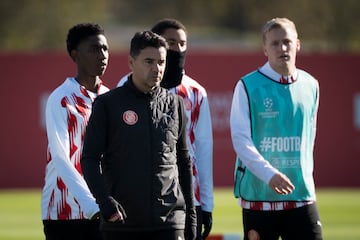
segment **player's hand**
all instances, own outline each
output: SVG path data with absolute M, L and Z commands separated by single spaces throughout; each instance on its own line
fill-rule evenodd
M 184 232 L 185 240 L 195 240 L 196 238 L 196 225 L 187 224 L 186 223 Z
M 287 176 L 281 173 L 277 173 L 271 178 L 269 182 L 269 186 L 277 193 L 279 194 L 286 195 L 292 193 L 295 188 L 295 187 Z
M 115 199 L 111 197 L 109 197 L 110 200 L 113 205 L 116 209 L 116 213 L 115 213 L 107 220 L 110 222 L 120 222 L 124 223 L 125 221 L 126 215 L 125 211 L 121 205 Z
M 197 218 L 195 209 L 191 208 L 186 210 L 185 227 L 184 236 L 185 234 L 185 240 L 195 240 L 196 238 L 197 232 L 196 234 Z
M 125 211 L 123 208 L 113 197 L 109 196 L 108 198 L 102 200 L 99 205 L 100 207 L 101 212 L 103 216 L 103 218 L 109 222 L 119 222 L 124 223 L 127 216 Z
M 209 235 L 212 228 L 212 212 L 202 211 L 202 224 L 203 226 L 202 239 L 205 240 L 208 236 Z
M 118 212 L 116 213 L 115 213 L 106 221 L 111 222 L 116 222 L 120 221 L 118 222 L 123 222 L 124 220 L 124 218 L 122 214 L 120 213 L 122 212 Z

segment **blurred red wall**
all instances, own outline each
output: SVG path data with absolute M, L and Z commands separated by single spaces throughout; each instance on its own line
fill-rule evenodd
M 42 187 L 43 182 L 47 142 L 44 127 L 43 111 L 47 95 L 68 76 L 73 76 L 76 70 L 74 65 L 66 54 L 61 53 L 0 53 L 0 64 L 3 75 L 1 82 L 0 102 L 2 102 L 0 124 L 1 129 L 0 146 L 0 188 Z M 359 78 L 360 54 L 304 54 L 298 56 L 297 66 L 308 71 L 320 81 L 320 107 L 318 119 L 318 128 L 315 151 L 315 178 L 317 186 L 330 187 L 360 187 L 360 177 L 357 172 L 360 167 L 360 82 Z M 205 86 L 208 92 L 213 122 L 214 144 L 214 180 L 215 186 L 232 186 L 234 158 L 229 129 L 229 113 L 233 88 L 240 77 L 262 65 L 266 59 L 261 53 L 219 52 L 192 51 L 186 58 L 186 72 Z M 103 79 L 109 87 L 113 88 L 121 77 L 129 71 L 126 53 L 118 53 L 110 55 L 110 63 L 107 71 Z

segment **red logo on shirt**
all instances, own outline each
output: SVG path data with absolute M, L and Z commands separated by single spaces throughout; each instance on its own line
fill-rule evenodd
M 134 111 L 130 110 L 129 110 L 125 112 L 124 111 L 123 118 L 124 122 L 128 124 L 128 125 L 132 125 L 136 124 L 138 120 L 138 116 Z

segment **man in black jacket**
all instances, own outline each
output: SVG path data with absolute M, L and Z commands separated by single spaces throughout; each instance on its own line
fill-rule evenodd
M 81 165 L 85 179 L 99 204 L 102 217 L 100 227 L 103 233 L 104 238 L 108 240 L 119 239 L 143 239 L 166 240 L 195 239 L 196 231 L 196 215 L 195 211 L 192 180 L 191 163 L 186 142 L 186 119 L 181 98 L 165 89 L 160 87 L 166 64 L 166 54 L 168 46 L 165 39 L 160 36 L 149 31 L 137 32 L 131 41 L 129 64 L 132 73 L 124 86 L 113 90 L 97 98 L 94 104 L 92 114 L 89 121 L 84 143 Z

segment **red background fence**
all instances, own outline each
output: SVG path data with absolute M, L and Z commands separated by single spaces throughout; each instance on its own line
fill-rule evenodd
M 0 188 L 41 187 L 43 182 L 47 143 L 43 116 L 44 104 L 49 93 L 56 87 L 64 81 L 65 77 L 75 75 L 75 66 L 67 55 L 62 53 L 1 53 L 0 62 L 2 73 L 0 100 L 1 104 L 1 112 L 0 125 L 1 129 L 0 146 Z M 360 82 L 359 78 L 360 54 L 304 54 L 298 56 L 297 66 L 308 71 L 320 81 L 320 105 L 315 153 L 315 178 L 317 186 L 330 187 L 360 187 L 360 177 L 358 173 L 360 166 Z M 241 76 L 263 64 L 266 59 L 261 53 L 241 53 L 193 51 L 189 53 L 186 62 L 186 72 L 205 86 L 208 92 L 213 123 L 214 143 L 214 180 L 215 186 L 232 186 L 234 158 L 229 129 L 229 114 L 233 88 Z M 126 53 L 111 54 L 109 67 L 103 79 L 109 87 L 113 88 L 121 77 L 129 71 Z

